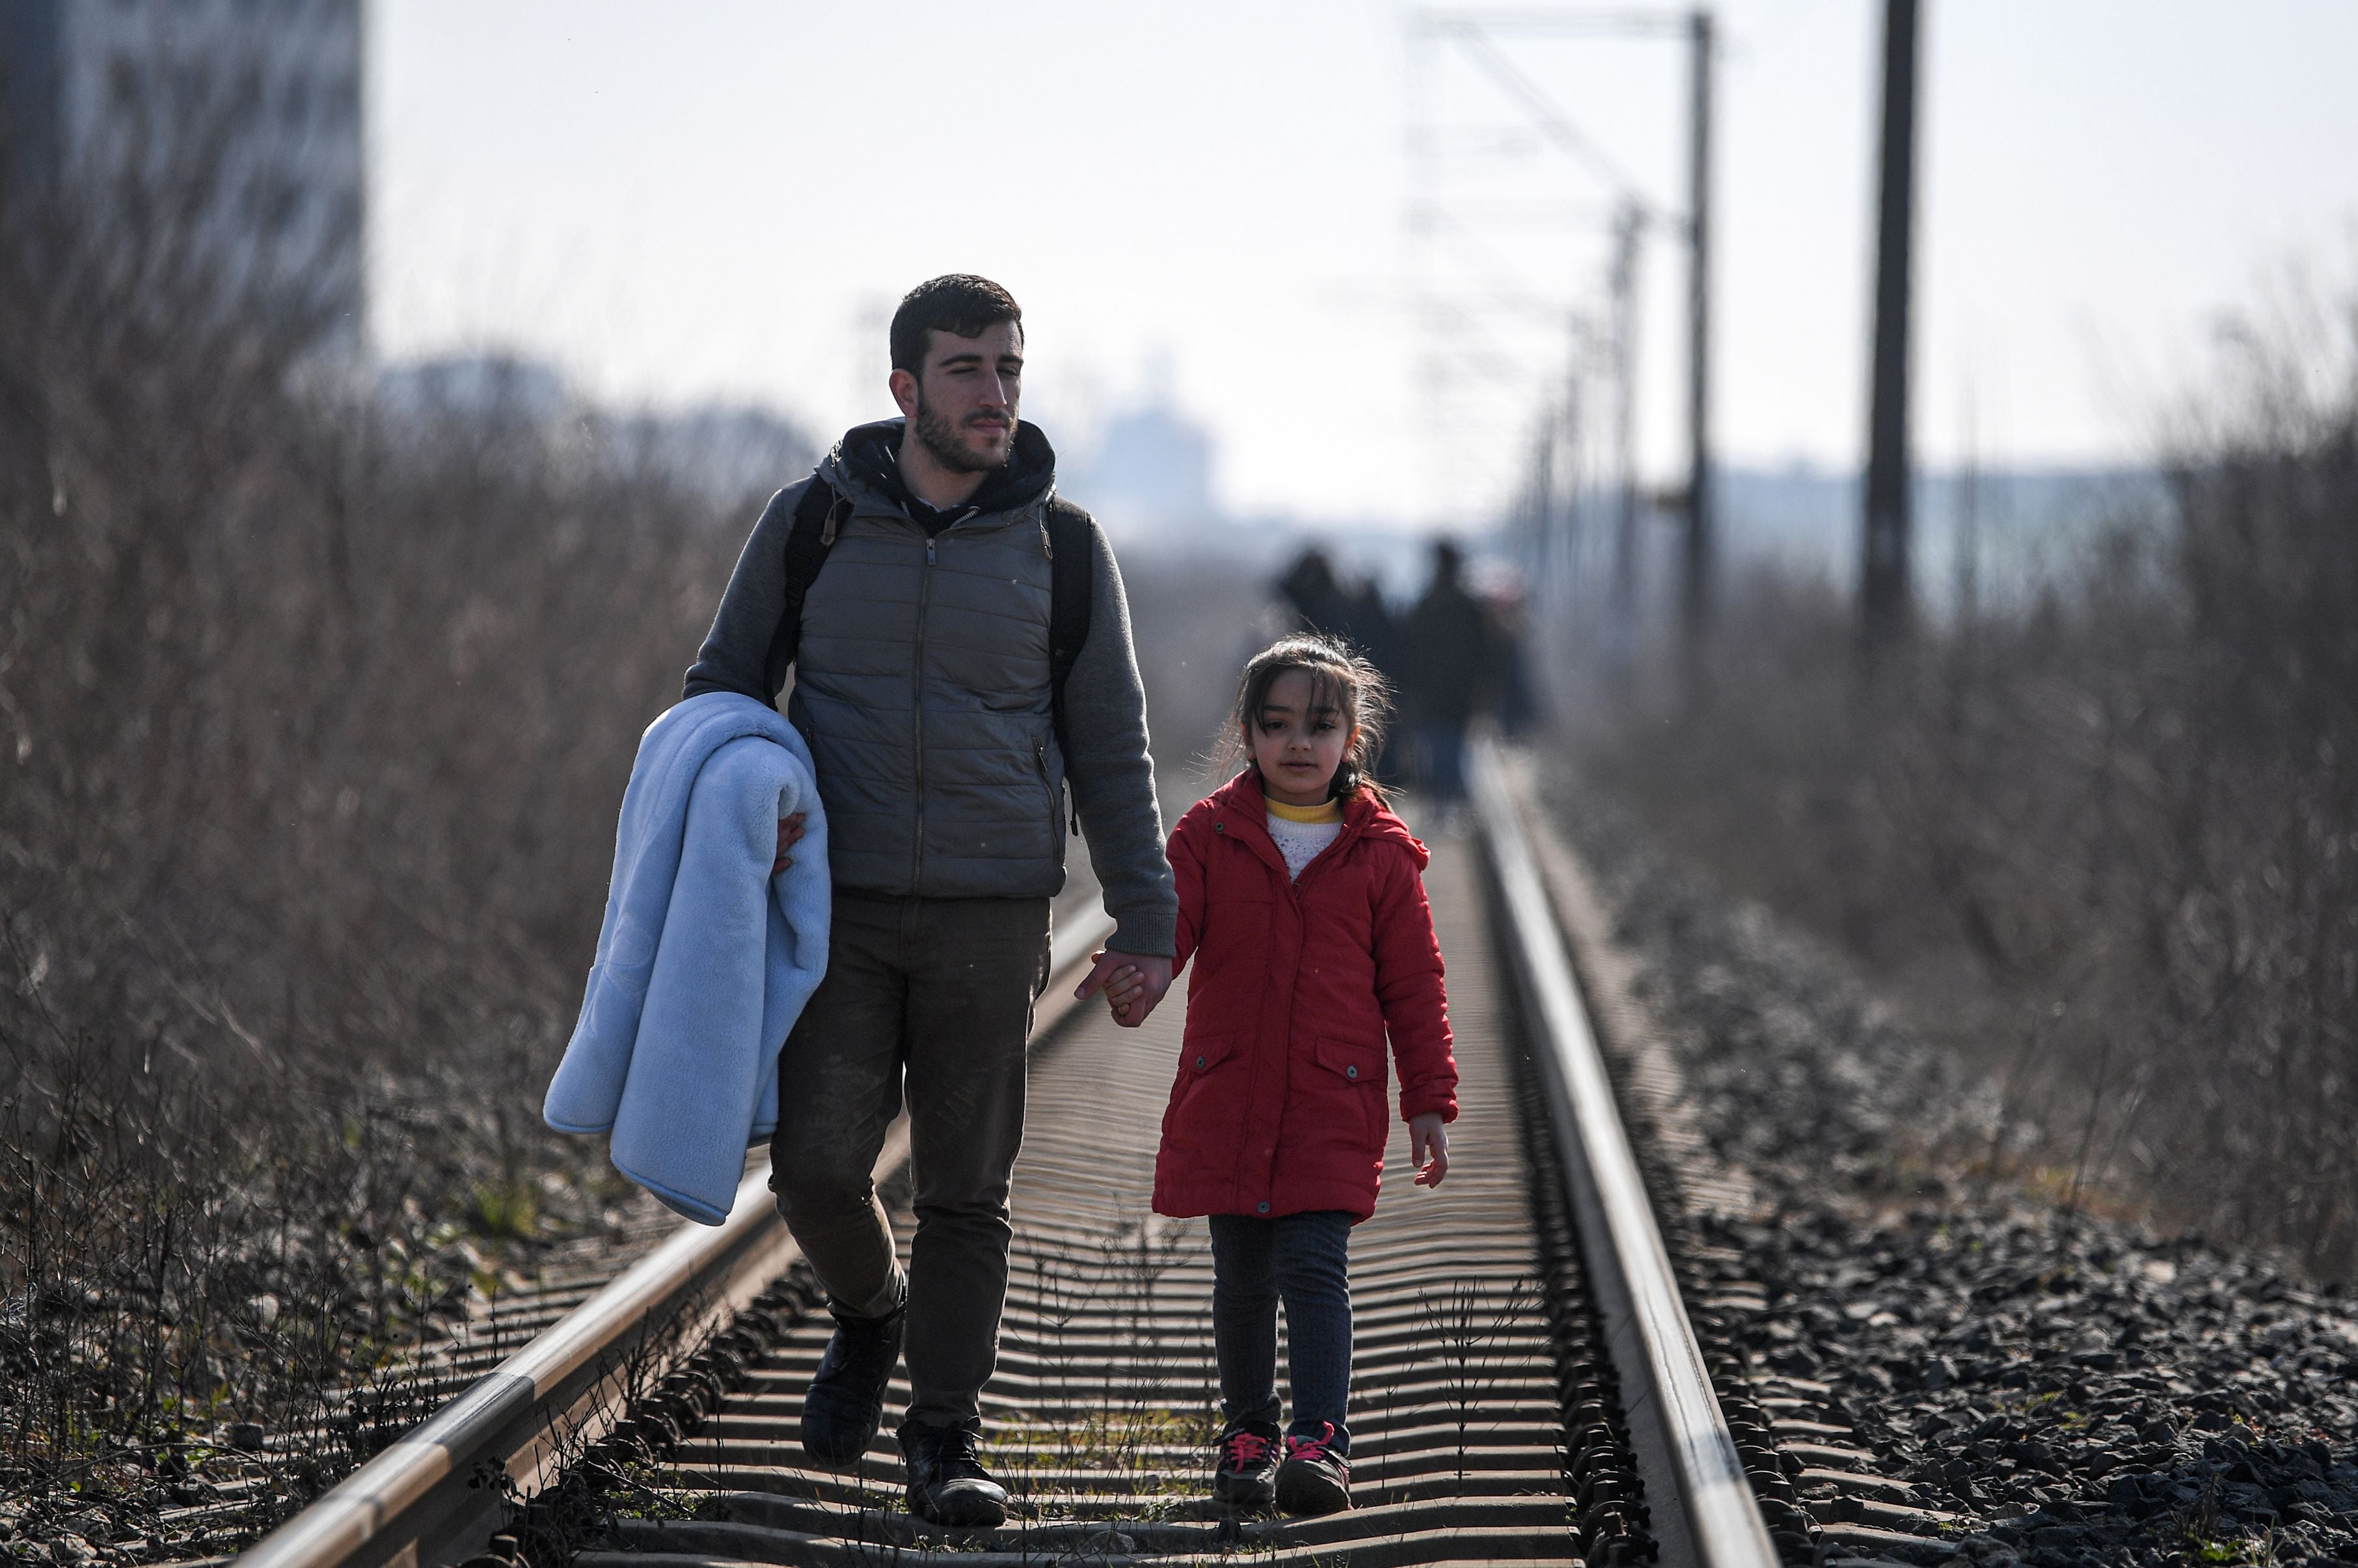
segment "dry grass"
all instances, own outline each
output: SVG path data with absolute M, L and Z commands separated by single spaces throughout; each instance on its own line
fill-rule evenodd
M 2167 514 L 2115 518 L 2081 564 L 2029 603 L 1922 630 L 1915 644 L 1867 670 L 1858 659 L 1850 606 L 1822 585 L 1762 578 L 1735 592 L 1706 698 L 1683 715 L 1611 726 L 1595 749 L 1595 766 L 1663 831 L 1729 882 L 1839 944 L 1887 980 L 1923 1022 L 1998 1073 L 2018 1120 L 2036 1124 L 2070 1203 L 2108 1184 L 2221 1238 L 2285 1246 L 2330 1276 L 2358 1266 L 2358 314 L 2346 306 L 2237 332 L 2202 407 L 2175 438 Z
M 63 208 L 14 203 L 0 212 L 0 1035 L 11 1088 L 0 1109 L 0 1463 L 8 1494 L 73 1510 L 75 1536 L 107 1555 L 148 1556 L 235 1542 L 362 1456 L 416 1412 L 388 1388 L 352 1403 L 330 1390 L 380 1372 L 510 1263 L 555 1237 L 603 1223 L 617 1195 L 593 1147 L 546 1136 L 535 1110 L 595 935 L 616 798 L 641 727 L 672 697 L 751 515 L 640 460 L 506 409 L 386 412 L 349 366 L 314 354 L 332 323 L 299 296 L 245 287 L 188 243 L 180 169 Z

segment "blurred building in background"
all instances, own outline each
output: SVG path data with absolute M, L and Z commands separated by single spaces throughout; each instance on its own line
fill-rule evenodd
M 1148 351 L 1138 364 L 1135 388 L 1127 395 L 1109 400 L 1101 416 L 1085 422 L 1064 457 L 1061 488 L 1118 534 L 1141 533 L 1161 537 L 1221 521 L 1224 514 L 1214 488 L 1217 445 L 1209 428 L 1181 407 L 1174 355 L 1165 347 Z M 1059 419 L 1057 427 L 1070 432 L 1072 427 Z
M 21 222 L 49 196 L 127 222 L 170 224 L 218 278 L 225 302 L 291 290 L 346 349 L 364 341 L 363 16 L 361 0 L 0 0 L 0 93 L 5 93 L 7 213 Z
M 1209 522 L 1220 515 L 1212 490 L 1213 441 L 1208 430 L 1160 401 L 1116 415 L 1103 426 L 1094 450 L 1070 487 L 1085 504 L 1124 525 L 1152 527 Z

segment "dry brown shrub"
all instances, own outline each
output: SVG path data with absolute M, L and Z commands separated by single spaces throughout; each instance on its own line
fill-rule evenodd
M 499 1260 L 608 1214 L 600 1149 L 543 1133 L 538 1096 L 571 1020 L 602 903 L 615 808 L 640 730 L 672 699 L 752 513 L 627 446 L 522 406 L 382 406 L 322 301 L 197 243 L 224 138 L 193 137 L 172 158 L 63 188 L 0 187 L 0 1043 L 9 1074 L 0 1132 L 0 1463 L 10 1494 L 119 1508 L 115 1534 L 165 1549 L 144 1509 L 201 1482 L 221 1444 L 258 1426 L 277 1457 L 244 1515 L 188 1549 L 235 1541 L 368 1452 L 400 1402 L 334 1397 L 452 1310 Z
M 2171 441 L 2166 503 L 2105 521 L 2082 562 L 2026 601 L 1935 626 L 1869 670 L 1862 665 L 1850 604 L 1824 585 L 1764 576 L 1733 593 L 1708 694 L 1691 712 L 1622 726 L 1598 748 L 1596 766 L 1669 835 L 1733 883 L 1843 946 L 1894 986 L 1929 1026 L 1996 1070 L 2077 1196 L 2104 1184 L 2223 1238 L 2290 1247 L 2321 1272 L 2346 1277 L 2358 1262 L 2358 311 L 2297 310 L 2230 333 L 2220 373 Z

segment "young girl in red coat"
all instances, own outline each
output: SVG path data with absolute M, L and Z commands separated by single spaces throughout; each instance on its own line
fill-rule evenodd
M 1437 1188 L 1449 1167 L 1444 1124 L 1455 1116 L 1455 1072 L 1440 956 L 1420 874 L 1429 858 L 1364 772 L 1384 718 L 1382 681 L 1367 663 L 1322 637 L 1282 640 L 1249 661 L 1239 686 L 1233 738 L 1249 766 L 1184 816 L 1167 846 L 1181 900 L 1177 964 L 1192 965 L 1184 1045 L 1158 1155 L 1153 1208 L 1169 1217 L 1208 1215 L 1215 1270 L 1214 1326 L 1226 1421 L 1212 1486 L 1219 1502 L 1314 1515 L 1347 1507 L 1347 1398 L 1352 1328 L 1346 1243 L 1352 1225 L 1373 1213 L 1389 1127 L 1386 1037 L 1397 1064 L 1415 1184 Z M 1289 1330 L 1293 1420 L 1281 1432 L 1275 1379 L 1275 1308 L 1282 1298 Z M 1120 1013 L 1141 995 L 1141 985 L 1127 968 L 1109 979 L 1109 998 Z

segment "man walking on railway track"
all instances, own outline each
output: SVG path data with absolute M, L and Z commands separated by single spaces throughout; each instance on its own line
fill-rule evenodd
M 1438 538 L 1432 546 L 1432 577 L 1428 587 L 1400 629 L 1398 660 L 1402 708 L 1418 756 L 1418 784 L 1444 814 L 1463 805 L 1466 792 L 1465 760 L 1467 728 L 1474 718 L 1494 701 L 1503 668 L 1499 633 L 1488 611 L 1464 585 L 1462 550 L 1451 540 Z
M 1025 1041 L 1045 966 L 1050 900 L 1063 884 L 1067 815 L 1083 827 L 1116 931 L 1081 992 L 1093 995 L 1115 967 L 1140 966 L 1150 985 L 1118 1022 L 1140 1024 L 1169 987 L 1177 908 L 1153 786 L 1142 694 L 1117 564 L 1092 519 L 1055 494 L 1055 455 L 1041 431 L 1018 418 L 1024 339 L 1016 301 L 988 279 L 957 274 L 921 284 L 903 300 L 890 328 L 891 390 L 904 417 L 850 429 L 810 478 L 778 492 L 755 525 L 686 686 L 686 696 L 731 690 L 771 704 L 793 669 L 787 716 L 810 744 L 828 829 L 834 924 L 827 972 L 783 1047 L 772 1182 L 789 1229 L 827 1291 L 838 1326 L 805 1404 L 803 1443 L 824 1464 L 854 1465 L 879 1431 L 886 1384 L 905 1346 L 912 1397 L 900 1436 L 913 1512 L 947 1525 L 998 1524 L 1006 1497 L 979 1461 L 979 1391 L 993 1369 L 1010 1248 L 1009 1178 L 1023 1130 Z M 905 1278 L 870 1175 L 906 1088 L 917 1221 Z M 779 826 L 782 861 L 800 831 L 793 820 Z

